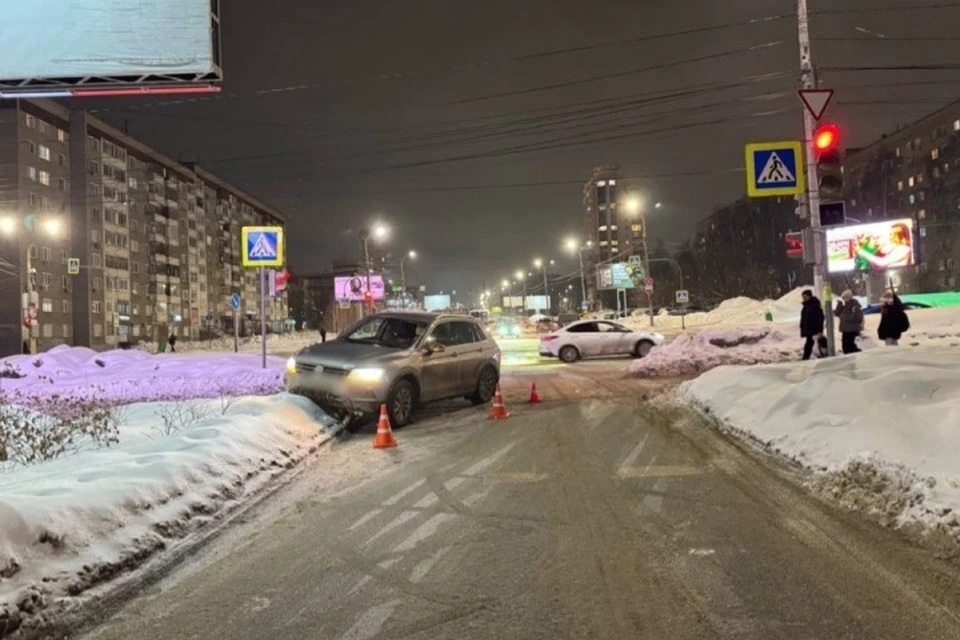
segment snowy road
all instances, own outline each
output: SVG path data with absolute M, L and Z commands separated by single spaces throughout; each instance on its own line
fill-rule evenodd
M 371 450 L 369 432 L 333 444 L 301 480 L 255 517 L 236 528 L 189 565 L 127 606 L 87 637 L 101 640 L 214 638 L 363 639 L 378 638 L 452 639 L 529 638 L 679 639 L 684 638 L 960 638 L 960 570 L 904 543 L 897 535 L 814 501 L 789 478 L 702 426 L 684 410 L 659 408 L 641 399 L 659 382 L 622 379 L 623 361 L 562 368 L 539 367 L 510 375 L 506 386 L 511 420 L 493 424 L 480 409 L 432 410 L 423 420 L 397 433 L 400 448 L 387 452 Z M 547 402 L 536 407 L 519 404 L 534 373 Z

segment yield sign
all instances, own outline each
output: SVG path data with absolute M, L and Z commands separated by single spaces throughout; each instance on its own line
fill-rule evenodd
M 834 90 L 830 89 L 809 89 L 807 90 L 799 90 L 798 94 L 804 105 L 808 111 L 816 120 L 820 120 L 824 113 L 834 94 Z

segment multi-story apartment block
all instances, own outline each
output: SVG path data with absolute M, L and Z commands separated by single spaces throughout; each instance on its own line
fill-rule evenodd
M 22 101 L 0 106 L 0 287 L 6 294 L 0 303 L 0 352 L 19 352 L 26 336 L 40 349 L 63 343 L 102 349 L 177 335 L 180 339 L 199 339 L 211 333 L 232 332 L 234 315 L 228 301 L 233 292 L 241 295 L 245 331 L 258 330 L 259 294 L 257 270 L 242 268 L 240 257 L 241 226 L 284 223 L 280 213 L 200 168 L 179 163 L 87 113 L 67 109 L 55 103 Z M 268 314 L 274 331 L 288 320 L 285 293 L 271 300 Z M 36 327 L 27 333 L 23 316 L 28 315 L 35 306 Z M 68 274 L 69 258 L 80 259 L 80 274 Z M 34 291 L 34 301 L 18 294 Z M 28 266 L 35 272 L 28 278 Z

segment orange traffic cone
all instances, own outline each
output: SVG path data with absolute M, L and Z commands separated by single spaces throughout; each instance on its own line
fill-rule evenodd
M 530 397 L 528 402 L 531 404 L 541 403 L 542 399 L 538 393 L 537 386 L 533 381 L 531 389 Z
M 377 426 L 377 433 L 373 445 L 375 449 L 379 449 L 397 447 L 398 443 L 393 435 L 387 412 L 386 404 L 382 404 L 379 418 Z
M 502 420 L 507 419 L 510 415 L 508 411 L 506 410 L 501 392 L 500 386 L 498 383 L 493 401 L 493 408 L 489 418 L 496 420 Z

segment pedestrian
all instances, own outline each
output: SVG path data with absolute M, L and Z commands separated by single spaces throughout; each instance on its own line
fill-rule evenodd
M 168 343 L 170 347 L 170 351 L 171 353 L 175 352 L 175 346 L 177 341 L 177 337 L 175 333 L 171 333 L 170 337 L 169 335 Z
M 810 360 L 816 340 L 818 343 L 823 336 L 825 317 L 821 302 L 810 289 L 802 291 L 802 308 L 800 320 L 800 334 L 805 340 L 803 352 L 803 360 Z
M 324 326 L 321 324 L 319 328 L 319 331 L 322 343 L 325 343 L 326 341 L 327 332 Z
M 902 334 L 910 328 L 909 320 L 902 302 L 892 290 L 888 290 L 883 293 L 882 302 L 881 318 L 878 329 L 878 337 L 888 346 L 897 346 Z
M 863 332 L 864 318 L 862 307 L 859 302 L 853 296 L 852 291 L 847 290 L 842 293 L 834 313 L 839 320 L 839 327 L 842 337 L 842 350 L 844 354 L 851 354 L 861 351 L 856 342 L 856 338 Z

